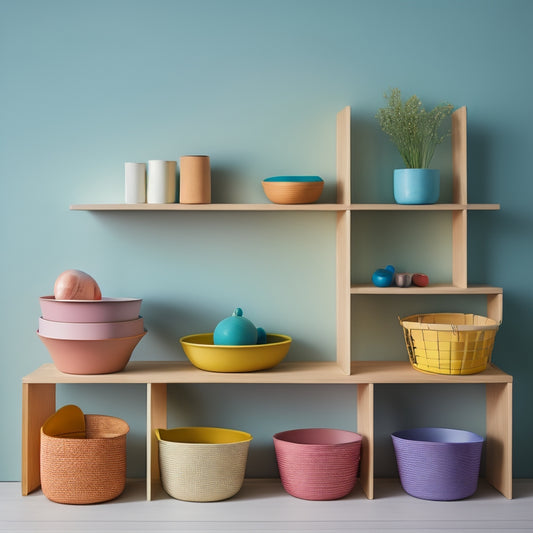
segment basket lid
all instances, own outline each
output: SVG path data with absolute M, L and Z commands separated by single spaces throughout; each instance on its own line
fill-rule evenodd
M 83 412 L 78 406 L 69 404 L 63 407 L 58 410 L 46 420 L 42 427 L 42 432 L 48 436 L 57 437 L 80 438 L 85 438 L 86 434 L 85 419 Z

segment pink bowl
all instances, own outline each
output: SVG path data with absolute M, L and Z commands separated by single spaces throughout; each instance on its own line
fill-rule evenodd
M 356 482 L 359 463 L 362 438 L 359 434 L 343 430 L 318 428 L 296 429 L 275 434 L 273 438 L 280 476 L 283 487 L 290 495 L 307 500 L 331 500 L 344 497 L 352 491 Z
M 142 299 L 128 298 L 113 298 L 105 297 L 100 300 L 57 300 L 52 296 L 44 296 L 40 298 L 40 305 L 43 318 L 50 321 L 83 323 L 92 322 L 115 322 L 133 320 L 139 317 Z
M 127 364 L 135 348 L 146 332 L 139 335 L 128 337 L 97 340 L 81 340 L 55 339 L 42 336 L 37 332 L 41 340 L 47 348 L 57 369 L 67 374 L 106 374 L 121 371 Z
M 116 322 L 90 322 L 86 323 L 64 322 L 60 322 L 47 320 L 41 317 L 39 320 L 39 334 L 45 337 L 59 339 L 82 340 L 98 340 L 121 337 L 128 337 L 138 335 L 144 332 L 144 324 L 142 316 L 132 320 Z

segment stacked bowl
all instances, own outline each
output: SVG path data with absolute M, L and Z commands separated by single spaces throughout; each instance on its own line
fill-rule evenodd
M 145 334 L 143 319 L 139 314 L 142 299 L 130 298 L 112 298 L 104 297 L 99 300 L 59 300 L 52 296 L 42 296 L 40 300 L 41 314 L 38 335 L 47 348 L 57 369 L 65 373 L 74 374 L 102 374 L 118 372 L 126 366 L 135 348 Z

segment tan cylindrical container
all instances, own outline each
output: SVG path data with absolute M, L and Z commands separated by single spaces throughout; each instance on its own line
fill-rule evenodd
M 211 176 L 209 156 L 203 155 L 190 155 L 180 157 L 180 175 L 179 202 L 186 204 L 203 204 L 211 202 Z

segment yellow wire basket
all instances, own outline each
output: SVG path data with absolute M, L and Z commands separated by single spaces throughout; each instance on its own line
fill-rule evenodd
M 413 315 L 400 319 L 400 323 L 403 328 L 404 336 L 410 361 L 414 368 L 423 372 L 440 374 L 455 375 L 474 374 L 485 370 L 491 358 L 495 337 L 500 325 L 497 321 L 480 315 L 457 313 L 432 313 Z

